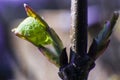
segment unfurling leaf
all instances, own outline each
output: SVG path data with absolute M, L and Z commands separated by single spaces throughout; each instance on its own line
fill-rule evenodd
M 30 42 L 39 48 L 40 51 L 53 63 L 57 66 L 61 65 L 59 63 L 59 57 L 63 49 L 63 45 L 62 42 L 56 33 L 52 28 L 50 28 L 48 24 L 36 13 L 26 4 L 24 4 L 25 9 L 28 16 L 28 17 L 23 20 L 19 25 L 18 27 L 12 30 L 17 36 Z M 54 48 L 57 51 L 55 52 L 54 52 L 49 49 L 45 47 L 45 45 L 49 45 L 50 43 Z
M 19 28 L 14 29 L 15 34 L 21 38 L 23 38 L 29 41 L 35 45 L 39 47 L 39 46 L 43 46 L 49 44 L 53 43 L 52 42 L 52 40 L 50 36 L 46 30 L 46 28 L 41 25 L 35 18 L 31 17 L 27 17 L 23 22 L 21 22 L 19 26 L 17 27 Z
M 93 59 L 97 59 L 97 57 L 99 57 L 107 47 L 110 41 L 109 37 L 110 37 L 114 27 L 117 21 L 119 16 L 119 12 L 115 12 L 113 15 L 112 19 L 109 21 L 105 23 L 104 27 L 100 33 L 99 33 L 97 37 L 95 37 L 91 46 L 89 50 L 88 55 L 92 57 Z

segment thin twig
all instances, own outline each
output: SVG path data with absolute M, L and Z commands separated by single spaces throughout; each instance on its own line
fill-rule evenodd
M 72 41 L 71 42 L 73 51 L 80 55 L 80 56 L 84 56 L 86 54 L 87 50 L 87 0 L 71 0 L 71 9 L 72 23 L 72 32 L 73 30 L 72 37 Z

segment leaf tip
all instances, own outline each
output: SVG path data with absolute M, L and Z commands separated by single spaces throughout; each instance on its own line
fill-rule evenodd
M 114 14 L 119 15 L 120 15 L 120 11 L 114 11 Z
M 28 6 L 29 5 L 25 3 L 23 4 L 26 12 L 29 12 L 27 11 L 31 8 Z
M 24 4 L 23 4 L 25 8 L 28 6 L 25 2 Z
M 21 38 L 26 39 L 24 38 L 23 38 L 22 34 L 20 34 L 17 30 L 17 28 L 15 28 L 11 30 L 15 35 Z
M 10 31 L 14 33 L 16 30 L 16 28 L 15 28 Z
M 34 19 L 37 15 L 28 4 L 24 3 L 24 7 L 27 14 L 27 16 L 34 17 Z

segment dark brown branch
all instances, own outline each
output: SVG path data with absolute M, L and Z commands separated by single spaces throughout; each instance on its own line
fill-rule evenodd
M 73 51 L 74 51 L 81 56 L 85 56 L 83 55 L 86 54 L 87 48 L 87 0 L 71 0 L 72 5 L 71 3 L 71 9 L 72 23 L 72 29 L 73 27 L 72 31 L 73 29 L 72 37 L 72 41 L 71 42 Z

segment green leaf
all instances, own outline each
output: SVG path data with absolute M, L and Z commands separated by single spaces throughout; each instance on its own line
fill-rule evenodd
M 43 46 L 49 44 L 51 44 L 53 42 L 50 36 L 46 30 L 46 28 L 41 25 L 35 18 L 31 17 L 27 17 L 24 21 L 21 22 L 19 26 L 15 29 L 14 30 L 16 35 L 18 35 L 20 37 L 25 39 L 29 41 L 38 47 L 42 45 Z
M 17 36 L 30 42 L 39 48 L 39 49 L 43 54 L 45 56 L 49 59 L 49 61 L 53 63 L 57 66 L 61 65 L 59 63 L 59 57 L 63 49 L 63 44 L 56 32 L 51 28 L 49 26 L 39 15 L 35 12 L 26 4 L 24 4 L 25 9 L 28 16 L 28 17 L 23 20 L 19 25 L 18 27 L 12 30 Z M 57 52 L 54 52 L 51 50 L 45 47 L 45 45 L 49 45 L 50 43 L 56 51 Z

